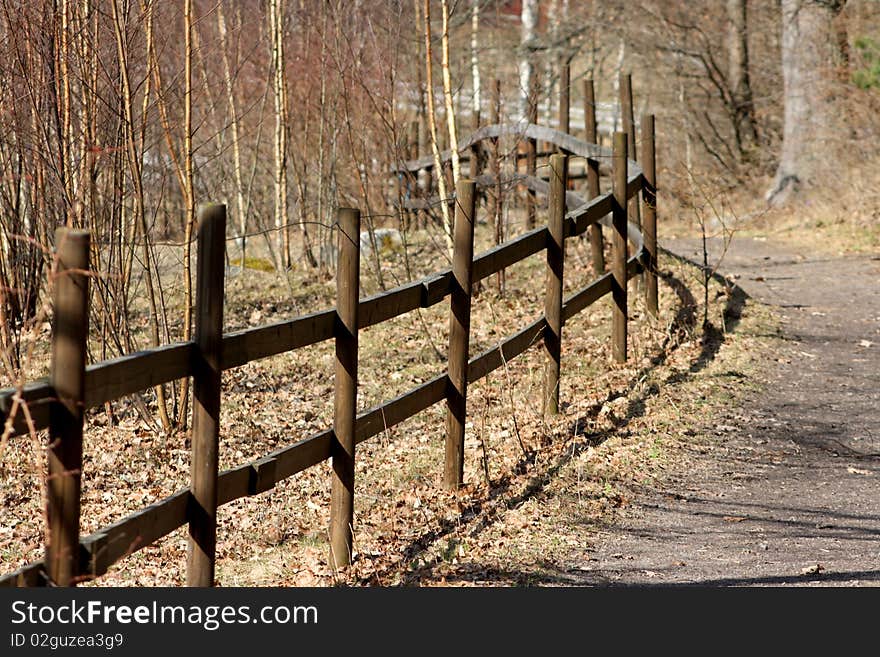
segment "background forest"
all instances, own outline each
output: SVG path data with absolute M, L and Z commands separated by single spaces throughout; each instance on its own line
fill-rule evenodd
M 585 1 L 553 0 L 409 0 L 386 2 L 315 0 L 220 1 L 95 0 L 1 1 L 0 6 L 0 333 L 5 381 L 17 381 L 46 315 L 47 288 L 55 226 L 86 227 L 92 234 L 94 267 L 92 325 L 100 336 L 95 360 L 190 337 L 193 298 L 191 265 L 196 206 L 203 201 L 226 202 L 230 213 L 228 255 L 231 264 L 281 271 L 325 269 L 336 207 L 361 207 L 368 227 L 405 228 L 392 169 L 406 159 L 452 146 L 495 116 L 502 122 L 523 122 L 535 97 L 539 123 L 556 126 L 560 73 L 566 64 L 571 70 L 571 131 L 583 134 L 583 79 L 594 79 L 602 139 L 619 126 L 618 75 L 632 72 L 637 118 L 644 110 L 657 114 L 661 196 L 667 217 L 716 226 L 810 199 L 832 199 L 831 185 L 848 185 L 853 203 L 846 220 L 877 227 L 877 191 L 867 172 L 876 169 L 880 70 L 880 6 L 868 0 Z M 159 390 L 158 411 L 165 430 L 186 423 L 186 402 Z M 442 226 L 434 227 L 436 249 L 442 253 Z M 384 286 L 378 260 L 371 267 Z

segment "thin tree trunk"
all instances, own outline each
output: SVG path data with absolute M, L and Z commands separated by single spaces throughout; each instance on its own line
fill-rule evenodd
M 70 62 L 71 58 L 70 37 L 71 29 L 70 0 L 61 0 L 60 12 L 61 16 L 60 44 L 58 50 L 58 70 L 60 90 L 61 136 L 59 143 L 59 154 L 60 176 L 64 193 L 64 205 L 67 223 L 81 228 L 81 216 L 77 216 L 73 201 L 75 197 L 73 172 L 76 168 L 72 166 L 73 154 L 73 142 L 71 112 L 71 81 Z
M 320 223 L 330 225 L 331 221 L 324 222 L 325 210 L 325 144 L 327 125 L 327 75 L 326 64 L 327 42 L 326 38 L 327 26 L 327 3 L 321 3 L 320 28 L 321 51 L 320 58 L 320 97 L 319 102 L 320 106 L 319 119 L 317 182 L 317 206 L 316 217 L 319 224 L 319 256 L 321 252 L 320 248 L 321 238 Z M 327 263 L 318 263 L 323 266 Z M 326 231 L 328 235 L 331 231 Z
M 184 172 L 185 227 L 183 249 L 184 306 L 183 311 L 183 341 L 189 341 L 192 336 L 192 322 L 193 300 L 191 262 L 192 242 L 195 224 L 195 202 L 194 195 L 192 99 L 193 85 L 192 73 L 193 55 L 193 0 L 184 0 L 184 146 L 183 150 Z M 180 383 L 179 413 L 177 423 L 179 428 L 185 429 L 187 425 L 189 377 L 184 377 Z
M 446 115 L 452 159 L 453 183 L 454 189 L 461 178 L 461 170 L 456 122 L 456 114 L 453 102 L 450 68 L 449 43 L 449 12 L 447 0 L 441 0 L 442 23 L 441 46 L 441 66 Z
M 275 102 L 275 130 L 274 153 L 275 174 L 274 178 L 275 200 L 275 227 L 278 234 L 278 250 L 280 254 L 279 268 L 285 270 L 291 266 L 289 233 L 286 227 L 288 214 L 287 191 L 287 122 L 286 111 L 287 103 L 284 71 L 285 65 L 283 37 L 284 0 L 270 0 L 270 18 L 272 37 L 272 56 Z
M 233 157 L 233 170 L 235 179 L 236 199 L 236 205 L 240 243 L 242 271 L 244 271 L 246 258 L 247 226 L 247 215 L 245 205 L 240 143 L 239 120 L 234 86 L 232 76 L 232 68 L 228 48 L 229 40 L 222 0 L 217 3 L 217 15 L 218 31 L 222 45 L 223 67 L 224 81 L 230 117 Z
M 754 106 L 750 80 L 747 12 L 748 0 L 727 0 L 726 6 L 728 19 L 728 66 L 729 86 L 733 100 L 734 124 L 735 137 L 741 161 L 745 157 L 747 152 L 755 146 L 758 137 L 754 115 Z
M 448 253 L 451 260 L 453 252 L 452 226 L 447 196 L 446 180 L 444 175 L 439 146 L 435 108 L 433 86 L 432 55 L 430 17 L 430 0 L 423 0 L 425 48 L 428 124 L 430 133 L 435 175 L 437 180 L 445 240 Z
M 135 126 L 134 111 L 134 95 L 130 79 L 127 49 L 128 37 L 126 26 L 128 17 L 123 15 L 119 0 L 113 0 L 112 12 L 116 42 L 118 63 L 122 85 L 123 118 L 125 122 L 126 148 L 129 170 L 134 188 L 134 211 L 132 236 L 136 239 L 138 228 L 141 233 L 145 283 L 150 312 L 150 340 L 153 347 L 160 346 L 158 315 L 151 264 L 149 241 L 150 237 L 145 215 L 145 198 L 142 167 L 144 138 L 143 131 L 139 133 Z M 160 420 L 164 430 L 169 433 L 171 429 L 163 385 L 158 385 L 155 389 Z M 148 47 L 152 37 L 152 8 L 148 7 L 145 17 Z M 146 106 L 149 95 L 149 74 L 147 74 L 144 103 L 142 107 Z

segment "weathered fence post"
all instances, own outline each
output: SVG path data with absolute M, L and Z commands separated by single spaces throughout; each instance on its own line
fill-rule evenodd
M 334 441 L 332 449 L 332 470 L 330 540 L 330 564 L 336 568 L 350 565 L 352 552 L 355 461 L 355 432 L 358 373 L 358 321 L 360 253 L 360 213 L 358 209 L 340 208 L 337 213 L 338 235 L 337 295 L 336 353 L 334 419 Z
M 504 228 L 502 206 L 502 196 L 503 192 L 501 180 L 501 168 L 499 140 L 496 136 L 490 140 L 490 166 L 491 173 L 495 180 L 494 191 L 489 193 L 490 200 L 489 211 L 493 219 L 495 235 L 495 245 L 500 245 L 504 240 Z M 492 88 L 492 97 L 490 123 L 495 126 L 500 123 L 501 97 L 501 79 L 495 79 Z M 503 268 L 496 273 L 496 282 L 499 295 L 504 295 L 506 272 Z
M 429 196 L 429 190 L 422 189 L 424 185 L 429 185 L 424 179 L 424 170 L 408 171 L 410 199 L 414 200 Z M 410 121 L 409 130 L 409 148 L 407 158 L 413 160 L 418 159 L 421 153 L 420 146 L 420 120 Z M 416 227 L 422 226 L 426 226 L 427 222 L 422 208 L 412 209 L 407 213 L 408 221 L 414 223 Z
M 619 84 L 623 131 L 627 134 L 627 155 L 630 160 L 637 161 L 635 124 L 634 119 L 634 107 L 631 74 L 625 74 L 621 73 Z M 641 229 L 641 219 L 638 198 L 637 196 L 629 201 L 628 214 L 636 225 Z
M 411 121 L 408 125 L 406 141 L 406 148 L 401 159 L 405 159 L 413 160 L 418 159 L 419 154 L 418 147 L 418 121 Z M 418 171 L 404 171 L 399 174 L 404 185 L 405 193 L 401 201 L 414 200 L 419 196 L 418 191 Z M 409 230 L 414 223 L 418 226 L 418 210 L 404 208 L 401 209 L 401 215 L 405 229 Z
M 598 145 L 599 141 L 597 128 L 594 84 L 592 79 L 584 79 L 584 88 L 585 141 Z M 590 228 L 589 236 L 591 247 L 591 253 L 594 270 L 597 275 L 603 275 L 606 267 L 605 262 L 602 229 L 601 224 L 595 223 Z M 587 185 L 588 201 L 595 198 L 600 194 L 599 164 L 598 160 L 587 158 Z
M 408 126 L 407 139 L 408 144 L 407 157 L 409 159 L 417 159 L 419 156 L 419 128 L 418 121 L 411 121 Z
M 532 81 L 531 87 L 529 91 L 528 120 L 529 124 L 537 124 L 538 120 L 538 104 L 539 84 L 536 74 Z M 536 176 L 537 166 L 537 140 L 528 137 L 527 142 L 526 175 L 533 177 Z M 536 195 L 535 191 L 531 189 L 526 189 L 526 225 L 528 230 L 535 228 L 536 208 Z
M 450 328 L 448 362 L 447 409 L 445 463 L 445 482 L 448 487 L 455 489 L 463 484 L 464 448 L 464 439 L 466 415 L 467 374 L 469 350 L 469 336 L 473 274 L 473 253 L 475 210 L 475 183 L 470 180 L 460 180 L 456 190 L 456 219 L 454 231 L 453 278 L 450 311 Z
M 642 117 L 642 165 L 645 182 L 642 194 L 644 209 L 644 238 L 645 246 L 648 256 L 648 262 L 645 271 L 646 295 L 647 310 L 655 319 L 659 313 L 658 302 L 657 259 L 656 193 L 655 139 L 654 114 L 649 114 Z
M 90 239 L 87 231 L 60 228 L 55 232 L 58 263 L 55 288 L 55 312 L 52 336 L 52 357 L 51 380 L 58 400 L 50 408 L 47 501 L 48 535 L 45 560 L 49 580 L 56 586 L 73 586 L 79 573 L 79 543 L 85 367 L 88 331 L 88 276 Z
M 561 347 L 563 278 L 565 245 L 564 240 L 565 196 L 567 184 L 568 157 L 563 154 L 555 154 L 550 157 L 550 182 L 548 228 L 548 237 L 546 253 L 547 271 L 545 298 L 545 317 L 547 324 L 544 333 L 544 343 L 548 358 L 546 366 L 544 403 L 546 412 L 552 415 L 559 413 L 559 386 L 561 363 Z
M 626 194 L 627 182 L 627 135 L 623 132 L 615 132 L 613 138 L 612 174 L 613 180 L 613 239 L 612 243 L 613 273 L 612 289 L 613 307 L 613 352 L 614 360 L 619 363 L 625 362 L 627 358 L 627 224 L 627 198 Z
M 475 142 L 470 149 L 470 157 L 471 157 L 469 169 L 470 177 L 475 179 L 482 174 L 485 161 L 485 152 L 484 148 L 480 142 Z M 476 132 L 480 129 L 482 119 L 480 107 L 476 107 L 472 109 L 473 131 Z
M 226 206 L 222 204 L 204 204 L 199 209 L 194 342 L 197 348 L 193 372 L 193 407 L 191 453 L 191 502 L 189 512 L 189 536 L 187 574 L 187 585 L 193 587 L 208 587 L 213 585 L 215 568 L 219 426 L 222 360 L 223 309 L 224 295 Z
M 559 111 L 558 119 L 559 123 L 559 131 L 569 135 L 570 131 L 570 65 L 567 60 L 560 62 L 560 74 Z M 560 153 L 566 152 L 561 147 L 557 147 Z

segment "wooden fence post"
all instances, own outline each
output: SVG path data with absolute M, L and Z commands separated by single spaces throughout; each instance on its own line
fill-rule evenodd
M 454 490 L 463 483 L 464 449 L 464 439 L 466 416 L 467 375 L 469 351 L 469 336 L 473 274 L 473 253 L 475 210 L 475 183 L 470 180 L 460 180 L 456 190 L 456 219 L 454 231 L 453 278 L 451 300 L 449 349 L 448 356 L 447 415 L 446 425 L 447 431 L 445 457 L 445 484 Z
M 596 116 L 596 109 L 593 79 L 584 79 L 584 88 L 585 140 L 590 143 L 599 144 Z M 595 223 L 590 228 L 589 236 L 591 247 L 591 255 L 595 273 L 600 276 L 605 273 L 606 266 L 605 262 L 602 229 L 601 224 Z M 587 159 L 587 185 L 588 201 L 595 198 L 600 194 L 599 161 L 592 159 Z
M 407 139 L 408 144 L 407 157 L 409 159 L 417 159 L 419 156 L 419 137 L 418 133 L 419 129 L 418 121 L 411 121 L 408 126 Z
M 642 194 L 644 209 L 644 240 L 648 258 L 645 274 L 647 310 L 655 319 L 659 314 L 658 302 L 657 259 L 656 193 L 655 139 L 654 114 L 649 114 L 642 117 L 642 166 L 645 180 L 645 184 Z
M 502 199 L 503 191 L 501 179 L 501 168 L 499 140 L 496 136 L 490 139 L 490 167 L 491 173 L 495 180 L 494 191 L 489 193 L 490 202 L 489 207 L 489 212 L 492 217 L 495 235 L 495 245 L 500 245 L 504 240 L 504 228 L 502 206 Z M 496 125 L 500 123 L 501 97 L 501 81 L 497 78 L 493 81 L 490 123 Z M 504 292 L 506 273 L 502 268 L 496 275 L 496 282 L 499 295 L 503 296 Z
M 629 160 L 637 161 L 636 137 L 634 118 L 634 107 L 631 74 L 625 74 L 621 73 L 619 84 L 623 131 L 627 134 L 627 153 Z M 641 219 L 638 198 L 634 197 L 629 203 L 629 215 L 637 226 L 641 229 Z
M 613 240 L 612 244 L 613 272 L 612 290 L 613 306 L 613 354 L 615 362 L 622 363 L 627 360 L 627 274 L 626 270 L 627 252 L 627 200 L 626 196 L 627 180 L 627 135 L 623 132 L 615 132 L 613 139 L 612 175 L 613 179 Z
M 79 570 L 80 496 L 81 484 L 85 367 L 88 335 L 88 278 L 90 239 L 88 231 L 60 228 L 55 232 L 58 263 L 55 288 L 55 312 L 52 336 L 52 357 L 51 380 L 58 400 L 51 405 L 49 427 L 47 505 L 48 531 L 45 559 L 47 573 L 51 582 L 58 587 L 75 585 Z
M 225 254 L 226 206 L 222 204 L 204 204 L 199 209 L 197 256 L 196 303 L 194 340 L 197 348 L 193 372 L 193 407 L 191 453 L 191 496 L 189 512 L 189 536 L 187 574 L 187 586 L 208 587 L 214 584 L 216 541 L 217 491 L 221 381 Z
M 471 158 L 469 168 L 470 177 L 475 179 L 482 174 L 485 163 L 485 149 L 480 142 L 475 142 L 470 149 L 470 156 Z M 482 117 L 479 106 L 472 109 L 473 129 L 474 132 L 478 131 L 481 126 Z
M 538 103 L 539 85 L 537 75 L 533 75 L 531 86 L 529 90 L 528 121 L 531 124 L 537 124 L 538 120 Z M 528 137 L 527 142 L 526 175 L 536 177 L 537 165 L 537 140 Z M 536 214 L 536 195 L 533 189 L 527 189 L 526 194 L 526 222 L 527 230 L 532 230 L 535 226 Z
M 548 235 L 546 254 L 547 270 L 545 297 L 545 317 L 547 324 L 544 333 L 544 343 L 548 358 L 546 367 L 544 403 L 546 412 L 551 415 L 559 414 L 559 386 L 561 362 L 562 303 L 563 297 L 563 278 L 565 247 L 564 237 L 565 199 L 567 180 L 568 157 L 563 154 L 555 154 L 550 157 L 550 177 Z
M 340 208 L 337 213 L 338 235 L 337 302 L 335 386 L 334 421 L 334 442 L 332 448 L 331 516 L 330 525 L 330 564 L 336 568 L 351 564 L 352 547 L 355 463 L 355 430 L 358 369 L 358 326 L 360 247 L 360 213 L 358 209 Z
M 559 111 L 559 131 L 569 135 L 570 131 L 570 65 L 567 60 L 560 62 L 560 74 Z M 564 152 L 561 147 L 557 147 L 560 153 Z
M 419 127 L 418 121 L 411 121 L 408 125 L 406 141 L 407 146 L 402 159 L 417 159 L 419 155 L 418 133 Z M 405 200 L 413 200 L 419 197 L 418 188 L 418 171 L 407 171 L 402 173 L 406 194 Z M 414 222 L 418 225 L 418 210 L 413 210 L 401 209 L 405 227 L 408 231 Z

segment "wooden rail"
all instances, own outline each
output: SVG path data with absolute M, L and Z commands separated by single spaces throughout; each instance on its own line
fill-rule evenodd
M 213 583 L 217 507 L 241 498 L 261 494 L 295 474 L 331 458 L 333 462 L 331 561 L 340 566 L 350 561 L 353 515 L 355 446 L 445 399 L 448 406 L 445 483 L 454 487 L 463 483 L 463 441 L 468 384 L 478 381 L 539 342 L 544 344 L 548 355 L 545 407 L 551 413 L 558 409 L 562 327 L 578 313 L 608 294 L 613 294 L 615 325 L 613 351 L 618 360 L 626 359 L 626 281 L 645 271 L 652 272 L 656 256 L 656 209 L 653 117 L 643 120 L 643 151 L 651 160 L 640 165 L 626 159 L 627 134 L 617 133 L 614 152 L 540 126 L 528 125 L 524 134 L 589 158 L 614 156 L 614 191 L 588 200 L 565 188 L 567 155 L 554 155 L 551 184 L 529 175 L 515 178 L 537 193 L 551 193 L 548 223 L 473 258 L 474 188 L 497 185 L 495 176 L 481 176 L 458 186 L 454 268 L 362 300 L 358 298 L 359 231 L 356 210 L 341 209 L 337 308 L 222 335 L 223 206 L 205 206 L 200 213 L 198 269 L 198 308 L 196 336 L 192 342 L 168 345 L 88 366 L 77 365 L 78 350 L 63 358 L 66 381 L 61 375 L 61 359 L 54 363 L 52 379 L 0 392 L 0 409 L 11 436 L 51 427 L 72 450 L 63 453 L 56 494 L 48 508 L 49 525 L 72 528 L 42 562 L 30 564 L 0 578 L 0 586 L 66 585 L 103 575 L 114 563 L 189 523 L 188 582 L 203 587 Z M 75 538 L 79 526 L 77 450 L 77 412 L 81 428 L 82 410 L 189 375 L 195 378 L 198 401 L 194 419 L 191 485 L 92 534 Z M 336 339 L 337 383 L 334 426 L 231 469 L 217 473 L 217 453 L 220 371 L 330 339 Z M 451 296 L 449 365 L 447 371 L 393 399 L 356 414 L 358 330 L 440 302 Z M 548 251 L 545 315 L 473 358 L 468 357 L 471 285 L 541 251 Z M 613 271 L 602 275 L 566 299 L 561 298 L 565 240 L 601 224 L 614 229 Z M 70 285 L 81 285 L 76 293 L 59 286 L 53 340 L 57 344 L 60 335 L 86 335 L 88 316 L 75 302 L 84 281 L 71 276 Z M 62 262 L 87 264 L 88 241 L 73 239 L 60 252 Z M 644 190 L 646 233 L 627 219 L 627 205 Z M 462 150 L 512 131 L 502 126 L 486 126 L 462 145 Z M 656 314 L 656 276 L 646 289 L 650 313 Z M 405 163 L 406 170 L 432 165 L 426 159 Z

